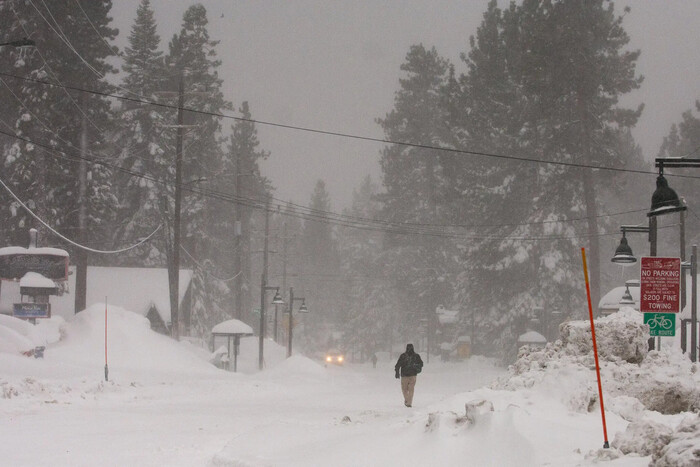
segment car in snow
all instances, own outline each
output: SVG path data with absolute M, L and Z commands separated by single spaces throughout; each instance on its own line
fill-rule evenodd
M 343 365 L 345 360 L 343 353 L 335 349 L 333 349 L 326 352 L 324 361 L 326 366 L 329 364 L 338 365 Z

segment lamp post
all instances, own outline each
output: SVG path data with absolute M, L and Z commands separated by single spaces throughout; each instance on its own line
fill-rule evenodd
M 623 235 L 614 255 L 611 259 L 612 262 L 623 265 L 636 263 L 637 259 L 634 255 L 631 248 L 628 243 L 626 237 L 626 232 L 643 233 L 649 233 L 649 243 L 654 243 L 654 232 L 651 227 L 624 225 L 620 227 L 620 229 Z M 655 254 L 650 254 L 650 256 L 655 256 Z
M 652 218 L 655 224 L 657 216 L 663 215 L 675 212 L 679 212 L 680 218 L 680 253 L 681 265 L 685 260 L 685 212 L 688 208 L 683 201 L 678 196 L 675 191 L 668 186 L 668 183 L 664 176 L 664 168 L 700 168 L 700 159 L 678 158 L 657 158 L 654 165 L 659 169 L 659 173 L 656 183 L 657 187 L 652 196 L 651 210 L 646 214 L 650 219 L 650 226 Z M 681 311 L 685 307 L 686 301 L 685 291 L 686 287 L 685 274 L 681 274 Z M 691 341 L 697 342 L 697 316 L 693 313 L 694 317 L 691 321 L 692 329 Z M 655 243 L 656 239 L 654 237 L 654 254 L 656 249 Z M 694 276 L 690 278 L 695 282 L 696 278 Z M 697 292 L 693 289 L 693 296 Z M 691 270 L 691 275 L 696 273 Z
M 262 370 L 264 365 L 264 342 L 266 322 L 265 321 L 265 293 L 269 290 L 274 290 L 276 291 L 272 301 L 274 305 L 284 304 L 284 302 L 279 294 L 279 287 L 271 286 L 266 286 L 266 276 L 263 272 L 261 276 L 261 295 L 259 341 L 259 369 Z
M 289 310 L 288 308 L 289 318 L 288 343 L 287 356 L 288 358 L 292 356 L 293 329 L 293 305 L 295 300 L 303 302 L 302 303 L 299 309 L 299 313 L 308 313 L 308 310 L 305 304 L 305 297 L 294 297 L 293 287 L 290 287 L 289 292 Z

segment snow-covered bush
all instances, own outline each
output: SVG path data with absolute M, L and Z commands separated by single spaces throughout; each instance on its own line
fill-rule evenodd
M 642 456 L 648 456 L 658 452 L 667 445 L 670 440 L 673 429 L 663 424 L 649 420 L 641 420 L 630 423 L 625 431 L 617 433 L 611 445 L 625 454 L 636 453 Z
M 696 415 L 684 419 L 670 437 L 670 441 L 657 452 L 652 453 L 652 466 L 659 467 L 695 467 L 700 465 L 700 418 Z
M 649 330 L 648 325 L 643 324 L 641 314 L 628 306 L 609 316 L 595 320 L 596 341 L 599 359 L 611 361 L 621 360 L 630 363 L 641 363 L 646 356 L 648 349 Z M 590 321 L 570 321 L 562 324 L 559 329 L 561 342 L 566 352 L 573 355 L 586 355 L 592 352 L 592 335 Z

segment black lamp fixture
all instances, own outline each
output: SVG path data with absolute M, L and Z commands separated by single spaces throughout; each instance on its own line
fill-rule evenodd
M 305 301 L 303 301 L 298 311 L 300 313 L 308 313 L 309 311 L 305 304 Z
M 286 304 L 279 293 L 279 288 L 277 288 L 275 294 L 271 303 L 274 305 L 281 305 Z
M 649 233 L 650 229 L 649 227 L 634 225 L 624 225 L 619 228 L 623 234 L 619 245 L 616 249 L 615 253 L 611 261 L 618 264 L 627 265 L 636 263 L 637 259 L 634 255 L 631 248 L 628 243 L 626 236 L 626 232 L 641 233 Z
M 634 306 L 635 302 L 630 292 L 628 283 L 625 286 L 625 291 L 619 303 L 620 305 L 633 306 Z
M 611 259 L 612 262 L 620 264 L 631 264 L 636 263 L 637 259 L 634 255 L 631 248 L 628 243 L 624 231 L 623 235 L 613 257 Z
M 650 217 L 676 212 L 685 211 L 687 208 L 673 189 L 669 187 L 668 182 L 663 175 L 663 163 L 659 165 L 659 174 L 656 181 L 656 189 L 652 195 L 651 210 L 646 214 Z

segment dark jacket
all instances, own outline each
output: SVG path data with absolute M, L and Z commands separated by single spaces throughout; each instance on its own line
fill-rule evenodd
M 395 366 L 395 372 L 401 376 L 415 376 L 422 370 L 423 362 L 419 354 L 415 352 L 412 344 L 407 344 L 406 352 L 401 354 Z

